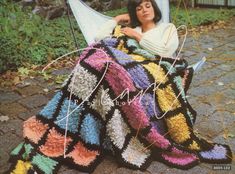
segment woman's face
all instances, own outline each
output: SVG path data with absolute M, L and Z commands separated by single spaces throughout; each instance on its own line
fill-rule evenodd
M 148 22 L 152 22 L 155 16 L 153 7 L 151 1 L 147 0 L 143 0 L 140 5 L 136 7 L 136 13 L 137 17 L 141 24 L 147 23 Z

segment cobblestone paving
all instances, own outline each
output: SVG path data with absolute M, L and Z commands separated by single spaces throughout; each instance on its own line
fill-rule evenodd
M 183 49 L 181 56 L 188 56 L 187 60 L 191 63 L 198 61 L 203 56 L 207 56 L 207 62 L 201 71 L 195 75 L 190 89 L 188 95 L 188 99 L 198 114 L 195 129 L 201 136 L 205 137 L 209 140 L 219 143 L 229 144 L 233 152 L 235 151 L 235 121 L 235 21 L 227 28 L 203 33 L 198 37 L 189 36 Z M 16 87 L 15 90 L 5 89 L 0 89 L 0 116 L 9 116 L 9 120 L 0 122 L 0 174 L 10 166 L 7 161 L 9 158 L 9 153 L 16 145 L 22 141 L 22 124 L 24 120 L 37 113 L 48 101 L 53 95 L 56 89 L 53 85 L 49 85 L 41 79 L 27 79 L 24 84 Z M 231 163 L 231 171 L 218 171 L 212 170 L 212 165 L 208 164 L 201 164 L 189 170 L 184 171 L 169 167 L 159 162 L 153 162 L 147 170 L 143 172 L 132 170 L 118 166 L 113 157 L 107 157 L 96 169 L 93 174 L 154 174 L 173 174 L 196 173 L 205 174 L 217 173 L 222 174 L 235 173 L 235 162 Z M 64 166 L 60 169 L 59 174 L 82 174 L 81 172 L 69 169 Z M 60 74 L 67 73 L 67 71 L 59 70 L 53 74 Z M 46 87 L 49 91 L 45 92 Z

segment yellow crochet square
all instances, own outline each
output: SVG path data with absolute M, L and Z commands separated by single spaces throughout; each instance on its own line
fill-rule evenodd
M 120 37 L 125 35 L 121 32 L 121 25 L 117 25 L 114 30 L 113 36 L 116 37 Z
M 119 45 L 118 44 L 117 49 L 126 53 L 127 53 L 130 51 L 125 47 L 124 42 L 123 40 L 120 40 Z
M 166 74 L 165 73 L 162 67 L 161 68 L 158 64 L 154 63 L 148 63 L 150 64 L 143 65 L 154 78 L 157 83 L 161 83 L 163 84 L 167 82 L 168 81 L 168 77 L 165 77 Z
M 200 150 L 200 148 L 198 144 L 194 141 L 189 145 L 189 148 L 192 150 Z
M 159 105 L 163 112 L 167 112 L 168 111 L 173 110 L 180 107 L 181 105 L 178 99 L 176 99 L 177 96 L 175 94 L 171 86 L 172 85 L 168 85 L 166 88 L 160 89 L 156 89 L 156 93 Z
M 182 143 L 190 138 L 190 133 L 189 128 L 186 122 L 186 120 L 183 114 L 181 113 L 173 117 L 166 119 L 166 121 L 169 131 L 169 133 L 172 139 L 177 143 Z
M 28 170 L 33 166 L 29 163 L 31 162 L 25 162 L 21 160 L 18 160 L 15 168 L 13 172 L 10 173 L 13 174 L 24 174 L 28 173 Z
M 142 62 L 142 61 L 146 60 L 146 58 L 140 55 L 134 54 L 129 54 L 132 58 L 132 60 L 134 60 L 138 62 Z

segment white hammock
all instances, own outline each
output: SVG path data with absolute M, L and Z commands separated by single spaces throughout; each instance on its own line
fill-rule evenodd
M 111 17 L 102 14 L 89 7 L 87 4 L 80 0 L 68 0 L 69 3 L 72 11 L 74 15 L 82 33 L 83 34 L 88 45 L 94 42 L 95 41 L 94 39 L 96 35 L 97 29 L 107 21 L 111 19 Z M 170 17 L 169 0 L 155 0 L 158 5 L 159 9 L 160 9 L 162 14 L 162 18 L 160 22 L 166 22 L 166 23 L 170 21 Z M 204 56 L 201 60 L 190 66 L 192 66 L 195 72 L 199 71 L 203 65 L 205 63 L 206 59 Z
M 94 37 L 95 39 L 96 32 L 100 25 L 102 25 L 108 20 L 112 18 L 108 16 L 106 16 L 96 11 L 88 6 L 87 4 L 80 0 L 68 0 L 69 3 L 73 13 L 83 34 L 87 43 L 90 44 L 94 42 Z M 167 0 L 155 0 L 159 7 L 162 13 L 162 18 L 161 22 L 169 22 L 169 1 Z

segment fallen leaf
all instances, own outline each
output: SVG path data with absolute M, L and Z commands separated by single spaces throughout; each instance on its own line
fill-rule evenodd
M 223 134 L 223 138 L 226 139 L 228 138 L 228 133 L 229 135 L 228 130 L 229 129 L 225 129 Z
M 13 82 L 15 85 L 20 83 L 21 81 L 19 77 L 17 76 L 16 76 L 13 81 Z
M 228 133 L 227 137 L 232 138 L 234 138 L 235 136 L 234 134 L 230 133 Z
M 209 51 L 213 51 L 213 48 L 208 48 Z
M 9 117 L 7 116 L 0 116 L 0 122 L 4 122 L 9 120 Z
M 46 88 L 42 90 L 45 92 L 49 92 L 49 89 Z
M 37 65 L 33 65 L 32 64 L 31 69 L 35 70 L 34 69 L 38 68 L 38 66 Z
M 61 84 L 64 83 L 64 82 L 67 77 L 67 75 L 60 75 L 58 76 L 57 76 L 55 81 L 57 84 Z
M 21 67 L 17 69 L 19 70 L 18 71 L 20 75 L 21 76 L 28 76 L 30 72 L 30 70 L 26 68 L 22 67 Z
M 48 80 L 52 78 L 52 75 L 51 75 L 47 73 L 42 73 L 43 77 L 43 79 L 47 81 Z
M 225 83 L 221 82 L 216 83 L 220 86 L 224 86 L 224 84 Z
M 32 83 L 28 82 L 23 82 L 25 81 L 22 82 L 16 86 L 22 88 L 30 85 Z

